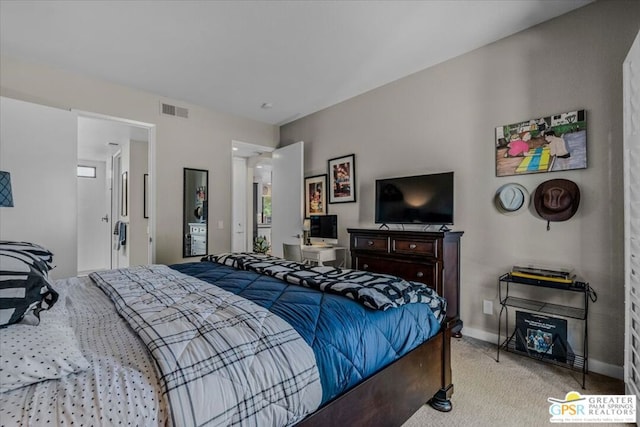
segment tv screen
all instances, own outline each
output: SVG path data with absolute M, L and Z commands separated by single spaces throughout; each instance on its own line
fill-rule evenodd
M 309 235 L 311 238 L 332 239 L 338 239 L 337 220 L 337 215 L 310 215 L 310 228 Z
M 383 179 L 376 180 L 375 213 L 375 222 L 386 224 L 453 224 L 454 185 L 453 172 Z

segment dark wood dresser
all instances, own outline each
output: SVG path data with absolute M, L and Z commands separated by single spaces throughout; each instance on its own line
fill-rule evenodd
M 459 315 L 460 299 L 460 238 L 464 232 L 433 232 L 367 229 L 348 229 L 350 236 L 351 268 L 361 270 L 395 275 L 407 280 L 422 282 L 435 289 L 437 293 L 447 299 L 447 319 L 455 335 L 460 336 L 459 332 L 462 328 L 462 322 Z

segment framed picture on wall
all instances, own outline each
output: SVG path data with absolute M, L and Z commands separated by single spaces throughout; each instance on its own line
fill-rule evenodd
M 329 182 L 329 203 L 335 203 L 356 202 L 355 159 L 354 154 L 328 160 Z
M 312 215 L 325 215 L 327 212 L 327 175 L 325 174 L 305 178 L 305 217 L 308 218 Z
M 567 112 L 523 121 L 497 127 L 495 138 L 496 177 L 570 170 L 587 168 L 587 162 L 586 136 L 587 128 L 586 113 L 584 109 Z

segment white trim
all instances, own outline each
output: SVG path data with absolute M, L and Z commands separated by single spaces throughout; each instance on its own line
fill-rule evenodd
M 482 341 L 488 342 L 497 345 L 498 341 L 498 335 L 491 332 L 484 331 L 481 329 L 469 328 L 465 326 L 462 329 L 463 335 Z
M 75 112 L 80 116 L 88 118 L 92 118 L 99 119 L 116 121 L 125 124 L 132 126 L 140 127 L 149 129 L 156 126 L 155 124 L 138 121 L 129 119 L 92 112 L 82 110 L 74 109 L 70 109 L 70 111 Z
M 589 372 L 592 372 L 604 375 L 610 377 L 622 380 L 624 373 L 624 367 L 610 364 L 589 358 L 588 362 L 589 366 Z M 498 334 L 487 332 L 479 329 L 464 327 L 462 331 L 463 335 L 466 336 L 497 345 L 498 339 Z
M 637 221 L 639 197 L 635 190 L 640 180 L 640 175 L 631 167 L 637 163 L 636 158 L 640 156 L 640 126 L 636 119 L 640 110 L 637 103 L 640 99 L 640 89 L 636 83 L 639 75 L 638 68 L 640 64 L 640 32 L 638 32 L 623 64 L 623 161 L 624 217 L 624 234 L 625 288 L 624 292 L 625 302 L 624 380 L 626 394 L 636 394 L 636 403 L 640 406 L 640 380 L 638 376 L 640 352 L 632 343 L 640 338 L 637 329 L 631 325 L 640 322 L 640 314 L 631 308 L 640 306 L 640 281 L 634 271 L 637 270 L 638 262 L 640 235 L 634 222 Z M 636 425 L 640 425 L 640 421 L 636 421 Z
M 237 158 L 245 158 L 245 163 L 242 167 L 244 173 L 247 177 L 244 193 L 245 197 L 243 209 L 237 209 L 237 199 L 238 194 L 234 188 L 234 179 L 230 180 L 231 203 L 229 208 L 230 212 L 231 223 L 229 228 L 231 248 L 234 244 L 235 225 L 239 222 L 244 222 L 244 228 L 246 252 L 253 252 L 253 230 L 255 219 L 252 211 L 253 195 L 253 175 L 254 177 L 253 164 L 249 160 L 259 158 L 262 154 L 272 153 L 276 148 L 274 147 L 245 142 L 238 140 L 231 140 L 231 173 L 233 177 L 240 172 L 233 170 L 238 166 L 234 159 Z M 261 154 L 248 157 L 244 155 L 238 155 L 233 148 L 238 148 L 242 150 L 253 151 Z M 240 218 L 234 217 L 234 213 L 240 216 Z
M 151 264 L 156 262 L 156 231 L 157 227 L 156 200 L 157 175 L 156 170 L 156 125 L 154 124 L 129 119 L 76 109 L 69 110 L 75 113 L 80 117 L 100 119 L 113 121 L 132 126 L 147 129 L 148 133 L 148 159 L 149 183 L 149 238 L 151 239 L 150 246 L 149 257 L 148 261 Z
M 234 154 L 233 147 L 237 147 L 242 149 L 251 150 L 262 153 L 269 153 L 273 152 L 276 148 L 274 147 L 251 143 L 244 142 L 239 140 L 232 140 L 232 157 L 238 157 Z
M 624 373 L 624 367 L 610 364 L 592 359 L 588 359 L 589 367 L 589 371 L 597 373 L 614 378 L 622 380 Z
M 465 326 L 463 329 L 463 335 L 467 336 L 487 342 L 494 343 L 492 344 L 497 344 L 498 340 L 498 335 L 494 333 L 487 332 L 479 329 L 471 328 Z

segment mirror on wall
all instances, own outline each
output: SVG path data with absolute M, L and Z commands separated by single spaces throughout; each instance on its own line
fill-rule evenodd
M 183 257 L 203 256 L 207 254 L 208 250 L 207 232 L 208 212 L 208 170 L 184 168 L 183 207 Z

